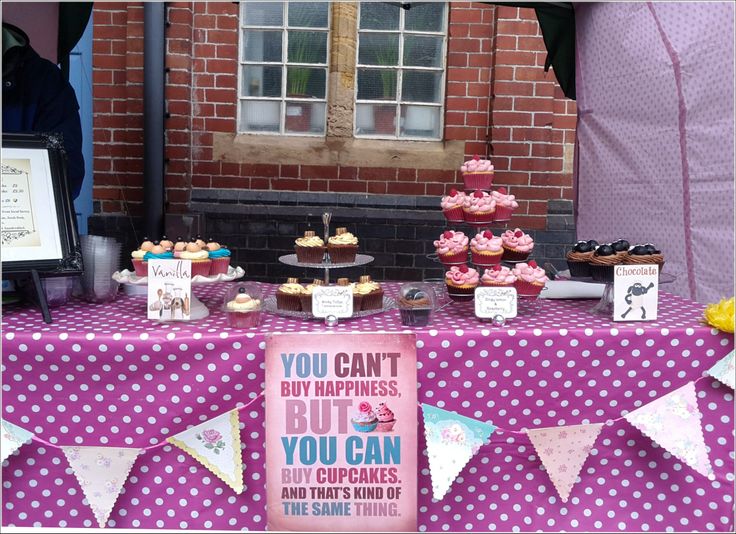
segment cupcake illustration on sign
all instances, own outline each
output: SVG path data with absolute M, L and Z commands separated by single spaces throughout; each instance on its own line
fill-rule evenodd
M 378 405 L 376 412 L 376 414 L 378 421 L 376 431 L 381 432 L 388 432 L 392 431 L 396 422 L 394 414 L 390 408 L 383 402 Z
M 354 429 L 359 432 L 371 432 L 375 430 L 378 424 L 378 419 L 370 403 L 363 401 L 358 406 L 358 410 L 351 419 L 352 424 Z

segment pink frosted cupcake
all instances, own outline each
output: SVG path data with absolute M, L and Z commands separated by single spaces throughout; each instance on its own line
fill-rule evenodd
M 209 259 L 212 261 L 210 269 L 210 275 L 227 274 L 230 263 L 231 252 L 227 248 L 222 246 L 218 242 L 210 241 L 205 247 L 209 254 Z
M 489 266 L 500 263 L 503 254 L 502 239 L 493 235 L 492 231 L 486 230 L 480 232 L 471 240 L 470 244 L 472 263 L 478 266 Z
M 491 192 L 491 195 L 496 202 L 496 211 L 494 217 L 494 221 L 506 221 L 510 220 L 514 210 L 518 209 L 519 206 L 514 195 L 508 195 L 505 187 L 500 187 L 499 189 Z
M 452 300 L 460 302 L 469 301 L 473 300 L 475 288 L 478 286 L 480 279 L 478 272 L 474 269 L 466 266 L 468 265 L 452 266 L 449 271 L 445 273 L 445 281 L 448 294 Z
M 520 296 L 537 296 L 542 290 L 548 280 L 544 269 L 538 267 L 535 261 L 533 259 L 528 263 L 518 263 L 512 270 L 513 275 L 517 277 L 514 286 Z
M 504 261 L 522 261 L 526 260 L 532 251 L 534 246 L 533 238 L 518 228 L 505 231 L 501 236 L 503 244 L 504 253 L 502 259 Z
M 494 168 L 490 160 L 482 159 L 476 154 L 471 160 L 465 162 L 461 167 L 465 189 L 470 190 L 483 189 L 487 190 L 491 187 L 494 175 Z
M 466 197 L 465 204 L 463 209 L 465 221 L 470 224 L 486 225 L 492 223 L 495 215 L 496 204 L 491 195 L 481 190 L 477 190 L 471 195 Z
M 438 240 L 434 240 L 434 246 L 441 262 L 446 266 L 465 264 L 467 260 L 469 238 L 462 232 L 457 232 L 449 230 L 443 233 Z
M 379 403 L 376 411 L 376 415 L 378 420 L 378 424 L 376 430 L 378 432 L 388 432 L 392 431 L 396 421 L 394 414 L 386 405 L 385 403 Z
M 450 190 L 449 195 L 442 197 L 441 202 L 441 207 L 444 215 L 448 222 L 463 222 L 464 220 L 463 208 L 465 203 L 466 196 L 464 192 L 459 192 L 454 188 Z
M 481 285 L 488 287 L 512 287 L 516 281 L 516 277 L 508 267 L 497 264 L 486 270 L 481 278 Z

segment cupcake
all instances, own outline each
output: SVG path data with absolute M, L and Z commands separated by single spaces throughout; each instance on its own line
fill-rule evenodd
M 204 248 L 206 245 L 206 243 L 202 238 L 200 234 L 197 234 L 194 240 L 189 240 L 195 242 L 200 248 Z
M 408 326 L 426 326 L 429 322 L 433 308 L 432 298 L 429 293 L 432 292 L 431 286 L 421 283 L 408 283 L 401 287 L 398 303 L 402 324 Z
M 490 194 L 480 190 L 476 190 L 473 194 L 466 197 L 463 210 L 465 222 L 476 225 L 487 225 L 493 222 L 495 214 L 496 203 Z
M 209 258 L 212 262 L 210 270 L 210 275 L 227 274 L 230 263 L 231 252 L 227 248 L 222 246 L 218 243 L 210 240 L 205 247 L 209 254 Z
M 537 265 L 535 261 L 532 260 L 527 263 L 522 263 L 516 264 L 512 270 L 512 273 L 516 278 L 514 285 L 519 296 L 537 296 L 542 290 L 548 280 L 545 271 Z
M 515 199 L 515 195 L 511 195 L 507 194 L 507 189 L 504 187 L 500 187 L 499 189 L 491 192 L 492 197 L 496 203 L 496 209 L 494 217 L 494 221 L 499 222 L 504 222 L 510 220 L 514 210 L 518 209 L 519 205 Z
M 474 296 L 474 291 L 479 283 L 479 274 L 475 269 L 467 267 L 467 265 L 452 266 L 446 273 L 445 278 L 446 288 L 451 299 L 460 302 L 473 300 Z
M 146 236 L 138 249 L 131 253 L 132 262 L 134 269 L 136 275 L 140 277 L 146 277 L 148 273 L 147 268 L 148 264 L 144 259 L 145 254 L 151 250 L 154 246 L 154 243 L 150 241 Z
M 345 287 L 352 286 L 353 304 L 353 313 L 361 311 L 362 303 L 364 295 L 358 289 L 356 284 L 352 284 L 348 278 L 338 278 L 336 285 Z
M 504 251 L 502 261 L 525 261 L 533 250 L 534 244 L 533 238 L 518 228 L 511 230 L 507 230 L 501 235 Z
M 276 291 L 277 309 L 291 311 L 301 311 L 301 296 L 305 293 L 305 288 L 299 284 L 298 278 L 289 277 L 285 284 L 280 285 Z
M 442 211 L 448 222 L 463 222 L 464 220 L 463 208 L 465 203 L 466 196 L 464 192 L 459 192 L 454 188 L 450 190 L 449 195 L 442 197 L 441 204 Z
M 378 419 L 369 402 L 364 401 L 359 404 L 357 413 L 350 419 L 354 429 L 359 432 L 370 432 L 375 430 L 378 424 Z
M 377 432 L 390 432 L 393 428 L 396 422 L 396 420 L 393 412 L 387 407 L 385 403 L 379 403 L 376 411 L 376 415 L 378 422 L 376 429 Z
M 180 252 L 179 257 L 180 259 L 191 260 L 191 273 L 192 277 L 199 276 L 209 276 L 212 262 L 209 258 L 209 252 L 203 247 L 207 244 L 201 246 L 196 242 L 188 242 L 184 251 Z
M 167 250 L 159 244 L 155 244 L 148 252 L 146 252 L 143 258 L 145 265 L 149 260 L 156 259 L 165 260 L 174 259 L 173 252 Z
M 573 247 L 573 249 L 567 253 L 566 257 L 571 276 L 576 277 L 590 277 L 589 262 L 593 255 L 595 248 L 592 244 L 595 241 L 578 241 Z
M 631 248 L 627 257 L 626 258 L 625 263 L 630 264 L 658 264 L 660 272 L 664 263 L 663 257 L 660 251 L 658 251 L 653 245 L 649 244 L 647 245 L 637 245 Z
M 610 244 L 603 244 L 598 246 L 589 262 L 591 275 L 595 281 L 609 282 L 613 281 L 614 266 L 621 263 L 622 258 L 618 256 Z
M 328 252 L 332 263 L 354 263 L 358 248 L 358 239 L 344 227 L 336 228 L 336 235 L 329 237 L 327 247 Z
M 303 263 L 322 263 L 326 248 L 322 239 L 312 230 L 304 231 L 304 236 L 295 240 L 295 247 L 294 247 L 298 262 Z
M 161 241 L 160 239 L 159 244 L 167 251 L 172 251 L 173 249 L 174 243 L 168 239 L 166 235 L 163 235 Z
M 490 230 L 486 230 L 477 233 L 470 243 L 471 256 L 473 265 L 485 267 L 500 263 L 503 252 L 502 241 L 501 237 L 494 236 Z
M 629 253 L 630 245 L 628 241 L 624 239 L 620 239 L 610 244 L 615 252 L 621 259 L 621 263 L 625 263 Z
M 443 265 L 449 266 L 463 264 L 467 262 L 468 247 L 469 239 L 463 232 L 448 230 L 443 233 L 437 241 L 436 239 L 433 243 L 439 258 Z
M 490 161 L 486 159 L 481 159 L 477 154 L 472 159 L 463 163 L 461 167 L 465 190 L 490 189 L 493 181 L 494 173 L 494 167 Z
M 355 287 L 355 292 L 359 293 L 362 297 L 361 310 L 369 310 L 382 309 L 384 292 L 380 285 L 376 282 L 371 280 L 370 275 L 362 275 Z
M 249 295 L 245 287 L 240 287 L 234 298 L 226 303 L 225 308 L 226 315 L 228 319 L 229 326 L 237 328 L 248 328 L 258 326 L 260 317 L 261 302 L 260 299 L 254 298 Z
M 485 270 L 480 280 L 481 285 L 487 287 L 512 287 L 516 281 L 516 277 L 508 267 L 497 264 L 488 269 Z
M 324 281 L 320 279 L 314 279 L 312 283 L 304 287 L 304 291 L 299 295 L 301 307 L 301 311 L 312 313 L 312 295 L 315 287 L 322 286 L 324 285 Z
M 176 242 L 173 247 L 173 251 L 175 259 L 176 258 L 180 258 L 181 252 L 185 251 L 188 243 L 180 236 L 178 236 Z

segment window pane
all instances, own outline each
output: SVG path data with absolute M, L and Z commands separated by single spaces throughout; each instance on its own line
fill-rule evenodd
M 256 96 L 281 97 L 281 84 L 282 70 L 281 66 L 247 65 L 243 67 L 242 84 L 242 94 L 246 96 Z
M 400 136 L 439 138 L 440 118 L 441 108 L 432 106 L 406 105 L 401 105 L 401 112 L 402 117 Z
M 362 2 L 360 6 L 360 16 L 359 29 L 369 29 L 390 30 L 399 28 L 399 6 L 395 4 L 391 4 L 376 2 Z
M 326 2 L 288 2 L 288 22 L 289 26 L 305 27 L 326 28 L 328 19 L 328 12 L 329 4 Z
M 359 46 L 358 63 L 368 65 L 398 66 L 399 37 L 398 34 L 385 34 L 361 33 L 359 39 Z
M 261 101 L 247 100 L 241 102 L 241 119 L 245 130 L 250 131 L 279 132 L 280 109 L 281 105 L 280 101 Z
M 281 26 L 283 22 L 283 2 L 245 2 L 245 25 L 271 26 Z
M 292 102 L 286 101 L 285 131 L 288 133 L 304 133 L 323 134 L 325 127 L 325 103 L 299 102 Z
M 444 27 L 444 3 L 426 3 L 414 4 L 405 12 L 405 29 L 412 31 L 443 31 Z
M 326 63 L 327 45 L 327 32 L 295 31 L 288 31 L 288 57 L 287 61 L 291 63 Z
M 402 91 L 402 101 L 429 102 L 440 103 L 440 91 L 442 76 L 442 72 L 431 72 L 406 70 L 403 72 Z
M 326 76 L 325 68 L 288 67 L 287 72 L 287 96 L 302 97 L 325 98 Z
M 395 136 L 396 105 L 391 104 L 356 104 L 356 134 L 373 135 Z
M 409 35 L 406 35 L 404 42 L 403 64 L 407 66 L 432 67 L 442 67 L 442 37 L 436 37 Z
M 357 99 L 362 100 L 374 100 L 383 99 L 396 100 L 397 71 L 392 69 L 366 69 L 360 68 L 358 71 L 357 85 L 358 89 Z
M 282 31 L 262 31 L 246 30 L 243 42 L 244 50 L 243 55 L 246 61 L 255 61 L 278 62 L 282 62 L 282 45 L 281 41 Z

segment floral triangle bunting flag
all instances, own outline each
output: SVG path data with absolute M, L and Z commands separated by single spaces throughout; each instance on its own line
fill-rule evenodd
M 7 421 L 0 419 L 0 462 L 4 461 L 19 448 L 33 437 L 32 433 Z
M 725 384 L 732 389 L 735 389 L 736 371 L 736 350 L 732 350 L 729 354 L 720 360 L 712 367 L 707 372 L 707 374 L 724 384 Z
M 188 453 L 239 494 L 244 490 L 241 446 L 238 410 L 234 409 L 230 411 L 184 431 L 166 440 Z
M 572 487 L 575 483 L 584 463 L 593 447 L 602 427 L 601 422 L 596 424 L 564 426 L 556 427 L 529 429 L 527 433 L 562 501 L 567 503 Z
M 422 404 L 425 434 L 434 499 L 441 500 L 449 490 L 453 482 L 467 464 L 496 429 L 494 425 L 476 420 L 426 404 Z
M 625 416 L 630 423 L 677 458 L 711 480 L 715 479 L 705 446 L 701 422 L 702 415 L 698 408 L 695 386 L 692 381 L 684 386 L 639 408 Z
M 88 446 L 64 446 L 62 450 L 79 483 L 100 528 L 104 528 L 114 507 L 116 501 L 123 487 L 136 460 L 143 449 Z

